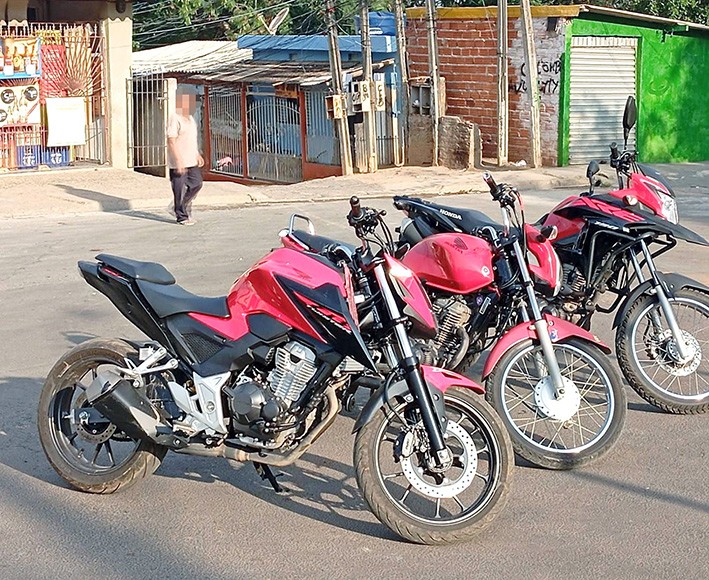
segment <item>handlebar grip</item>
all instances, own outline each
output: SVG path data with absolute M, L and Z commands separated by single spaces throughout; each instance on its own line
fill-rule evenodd
M 491 194 L 494 196 L 497 195 L 498 187 L 492 175 L 488 172 L 484 172 L 482 176 L 483 179 L 490 189 Z
M 359 197 L 355 196 L 350 197 L 351 215 L 354 218 L 359 218 L 362 214 Z
M 616 142 L 612 142 L 610 145 L 611 154 L 611 158 L 613 159 L 617 159 L 619 157 L 619 153 Z

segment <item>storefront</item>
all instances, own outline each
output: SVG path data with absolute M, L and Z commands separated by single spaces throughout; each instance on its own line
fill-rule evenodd
M 104 163 L 108 161 L 106 138 L 107 134 L 104 43 L 98 23 L 73 24 L 43 23 L 25 23 L 21 25 L 0 25 L 0 171 L 63 167 L 79 163 Z

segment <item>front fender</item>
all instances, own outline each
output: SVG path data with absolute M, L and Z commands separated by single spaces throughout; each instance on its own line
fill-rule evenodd
M 668 297 L 674 297 L 676 291 L 685 288 L 692 288 L 709 294 L 709 288 L 700 282 L 678 273 L 664 273 L 657 271 L 656 273 Z M 613 329 L 619 326 L 636 300 L 654 288 L 654 283 L 651 279 L 646 281 L 634 288 L 617 311 L 613 323 Z
M 514 346 L 521 342 L 528 340 L 537 341 L 537 333 L 532 321 L 519 324 L 504 334 L 492 349 L 485 363 L 482 376 L 484 380 L 490 374 L 504 354 Z M 561 342 L 574 337 L 593 343 L 607 354 L 611 354 L 611 349 L 596 336 L 588 331 L 572 323 L 548 314 L 543 315 L 549 327 L 552 342 Z
M 438 417 L 442 419 L 442 422 L 445 426 L 445 407 L 442 395 L 448 389 L 452 387 L 459 387 L 468 388 L 481 395 L 485 393 L 484 388 L 473 381 L 463 376 L 448 370 L 427 365 L 421 365 L 421 370 L 432 397 Z M 359 416 L 353 429 L 353 433 L 356 433 L 372 420 L 380 409 L 386 406 L 387 402 L 397 397 L 404 397 L 411 394 L 407 384 L 403 379 L 391 384 L 385 391 L 386 383 L 377 389 L 366 403 Z

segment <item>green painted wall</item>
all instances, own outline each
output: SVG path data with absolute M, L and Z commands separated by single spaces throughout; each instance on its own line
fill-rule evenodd
M 637 142 L 641 161 L 648 162 L 680 162 L 709 160 L 709 33 L 689 32 L 668 32 L 648 26 L 638 26 L 625 21 L 609 19 L 599 20 L 599 15 L 575 18 L 567 28 L 567 48 L 564 62 L 569 63 L 570 36 L 615 36 L 638 37 L 637 74 L 638 121 L 637 130 Z M 568 164 L 568 106 L 560 107 L 559 164 Z M 569 72 L 565 69 L 563 95 L 566 104 L 569 98 Z

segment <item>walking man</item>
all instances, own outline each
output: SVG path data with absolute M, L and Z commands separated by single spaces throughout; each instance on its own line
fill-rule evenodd
M 174 198 L 174 212 L 178 225 L 193 225 L 191 214 L 192 203 L 202 187 L 202 179 L 201 168 L 204 164 L 204 160 L 199 151 L 197 125 L 193 116 L 196 109 L 196 95 L 185 87 L 178 87 L 176 98 L 176 112 L 170 116 L 166 132 L 167 136 L 170 177 Z

